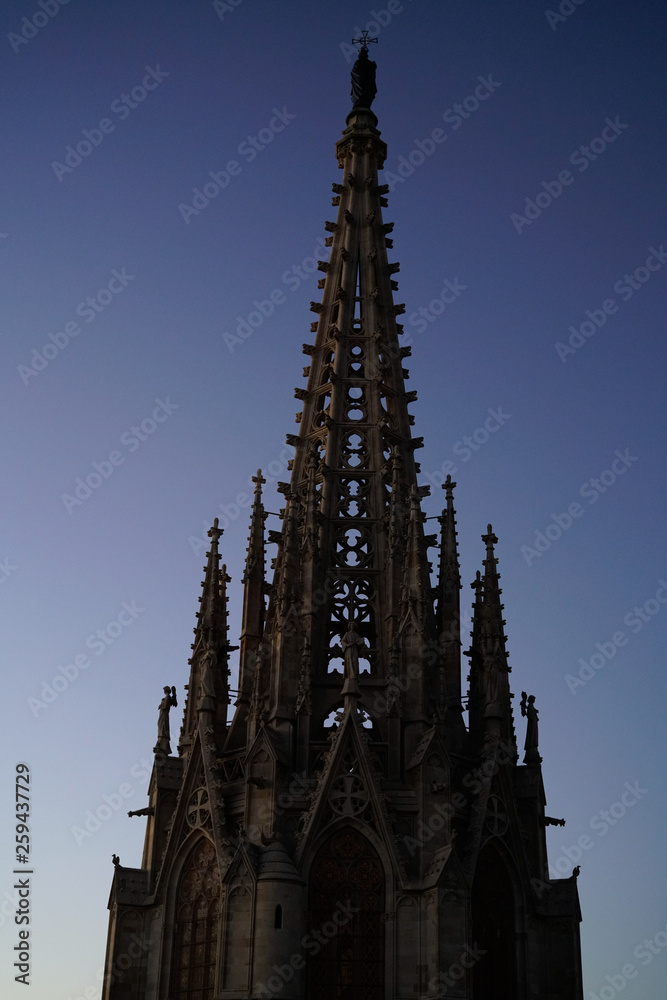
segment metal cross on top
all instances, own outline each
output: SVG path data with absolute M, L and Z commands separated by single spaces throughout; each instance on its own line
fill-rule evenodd
M 367 50 L 368 43 L 378 43 L 378 37 L 373 38 L 369 37 L 368 29 L 367 31 L 366 29 L 362 31 L 360 38 L 353 38 L 352 41 L 353 44 L 361 44 L 362 48 Z

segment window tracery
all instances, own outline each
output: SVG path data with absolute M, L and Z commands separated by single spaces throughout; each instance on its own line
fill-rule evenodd
M 351 827 L 342 827 L 322 846 L 313 865 L 310 882 L 309 926 L 322 929 L 325 937 L 330 925 L 338 926 L 337 933 L 329 937 L 319 954 L 308 959 L 308 996 L 317 996 L 319 1000 L 341 1000 L 345 997 L 354 997 L 363 1000 L 382 1000 L 384 996 L 385 902 L 385 875 L 380 857 L 367 839 Z
M 186 863 L 180 878 L 177 895 L 174 947 L 170 996 L 174 1000 L 211 1000 L 214 994 L 216 961 L 220 906 L 220 876 L 214 846 L 207 838 L 197 844 Z

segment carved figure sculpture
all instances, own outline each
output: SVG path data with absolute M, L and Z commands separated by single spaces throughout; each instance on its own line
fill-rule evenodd
M 529 696 L 522 691 L 521 710 L 522 716 L 527 717 L 527 725 L 525 742 L 524 746 L 525 752 L 524 759 L 524 763 L 539 763 L 541 760 L 538 750 L 539 741 L 538 728 L 538 712 L 535 706 L 535 696 Z
M 170 738 L 169 715 L 170 708 L 177 706 L 176 690 L 174 686 L 165 686 L 163 689 L 164 695 L 159 705 L 158 724 L 158 735 L 157 742 L 154 748 L 154 753 L 160 753 L 171 754 Z
M 353 103 L 353 108 L 361 107 L 370 108 L 377 92 L 376 83 L 376 72 L 377 64 L 369 58 L 367 48 L 363 45 L 354 64 L 351 73 L 351 80 L 352 84 L 351 95 Z
M 359 660 L 360 650 L 364 652 L 368 649 L 363 638 L 356 630 L 356 620 L 350 620 L 347 631 L 343 636 L 341 642 L 344 664 L 344 675 L 345 679 L 342 691 L 343 696 L 358 697 L 360 693 L 358 680 L 359 676 Z
M 386 702 L 385 713 L 387 717 L 393 713 L 402 715 L 400 695 L 400 687 L 397 675 L 393 672 L 388 675 L 387 679 Z
M 484 692 L 487 709 L 498 705 L 500 698 L 500 674 L 496 655 L 488 655 L 484 657 L 483 666 L 483 674 Z
M 357 679 L 359 675 L 359 651 L 366 651 L 366 644 L 363 638 L 356 631 L 356 623 L 353 619 L 349 623 L 347 632 L 343 636 L 341 642 L 344 664 L 344 674 L 346 679 Z
M 206 647 L 201 660 L 201 669 L 200 694 L 199 707 L 203 706 L 204 700 L 208 698 L 215 699 L 216 695 L 214 677 L 214 669 L 217 663 L 217 656 L 210 642 Z

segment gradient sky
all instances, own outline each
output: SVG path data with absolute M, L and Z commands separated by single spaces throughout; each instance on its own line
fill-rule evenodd
M 175 684 L 182 698 L 205 553 L 201 535 L 216 515 L 226 529 L 220 546 L 230 574 L 231 639 L 239 634 L 242 565 L 248 530 L 249 476 L 264 468 L 268 510 L 281 506 L 273 483 L 287 478 L 285 434 L 292 432 L 313 300 L 332 183 L 340 178 L 333 150 L 349 108 L 349 42 L 375 17 L 379 128 L 388 146 L 389 207 L 410 358 L 416 435 L 424 435 L 421 482 L 433 485 L 428 516 L 441 512 L 443 475 L 453 472 L 464 580 L 481 567 L 486 524 L 497 532 L 513 689 L 536 694 L 548 812 L 568 823 L 549 830 L 551 864 L 568 876 L 583 836 L 580 889 L 585 997 L 610 998 L 625 964 L 637 970 L 621 991 L 625 1000 L 658 1000 L 667 982 L 665 855 L 665 647 L 667 556 L 664 543 L 666 290 L 664 6 L 656 1 L 560 4 L 570 15 L 536 2 L 335 2 L 69 2 L 44 22 L 38 0 L 6 0 L 0 14 L 4 201 L 0 217 L 2 403 L 0 573 L 4 719 L 0 793 L 0 981 L 3 998 L 26 995 L 13 978 L 13 783 L 17 761 L 33 770 L 33 1000 L 92 998 L 104 955 L 112 851 L 128 866 L 140 865 L 144 823 L 125 814 L 144 805 L 162 685 Z M 76 657 L 85 665 L 48 705 L 41 697 Z M 75 504 L 77 480 L 96 472 L 102 482 Z M 97 830 L 83 839 L 75 830 L 109 801 Z M 633 804 L 619 806 L 627 784 L 637 789 Z

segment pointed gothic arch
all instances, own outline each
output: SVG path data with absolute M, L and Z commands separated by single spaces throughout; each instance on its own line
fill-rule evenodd
M 175 916 L 169 1000 L 212 1000 L 215 990 L 215 979 L 220 917 L 221 884 L 215 849 L 209 838 L 202 837 L 197 842 L 184 863 L 178 880 L 175 904 Z
M 474 946 L 483 951 L 483 955 L 472 968 L 473 996 L 491 1000 L 516 1000 L 518 995 L 517 956 L 516 897 L 512 878 L 507 866 L 499 851 L 491 844 L 487 844 L 481 851 L 478 857 L 472 889 L 472 926 Z
M 310 869 L 310 882 L 308 924 L 313 942 L 307 949 L 307 995 L 323 1000 L 356 1000 L 359 996 L 366 1000 L 385 1000 L 385 871 L 380 856 L 370 841 L 351 825 L 345 825 L 338 828 L 319 848 Z

